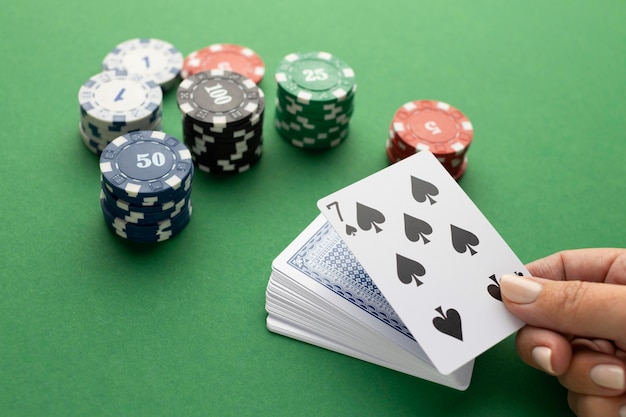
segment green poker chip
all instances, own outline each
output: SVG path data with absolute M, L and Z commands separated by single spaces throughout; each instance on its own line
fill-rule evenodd
M 357 85 L 354 72 L 350 66 L 340 59 L 327 52 L 306 52 L 304 53 L 291 53 L 284 57 L 277 68 L 275 78 L 277 84 L 275 126 L 280 135 L 290 143 L 300 148 L 323 149 L 338 146 L 348 137 L 348 125 L 354 111 L 355 94 Z
M 330 120 L 311 119 L 301 115 L 294 115 L 284 111 L 279 103 L 277 103 L 275 108 L 276 114 L 276 118 L 289 125 L 293 125 L 296 130 L 320 133 L 325 133 L 332 132 L 337 127 L 343 127 L 347 126 L 351 119 L 352 113 L 352 109 L 346 112 L 336 116 Z
M 298 102 L 296 98 L 277 92 L 277 98 L 282 103 L 285 110 L 290 113 L 296 115 L 306 113 L 311 119 L 329 120 L 333 118 L 338 114 L 344 113 L 350 110 L 354 104 L 354 95 L 338 103 L 333 102 L 324 104 L 318 103 L 314 105 L 306 105 Z
M 276 70 L 275 79 L 280 90 L 293 97 L 300 103 L 306 105 L 325 104 L 342 101 L 353 94 L 356 88 L 355 75 L 353 69 L 340 59 L 327 52 L 307 52 L 305 53 L 292 53 L 284 57 Z

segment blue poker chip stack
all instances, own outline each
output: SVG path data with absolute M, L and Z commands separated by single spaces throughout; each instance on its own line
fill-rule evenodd
M 192 214 L 191 192 L 194 173 L 193 163 L 189 149 L 177 139 L 161 131 L 136 131 L 120 136 L 112 141 L 103 151 L 100 157 L 101 185 L 100 202 L 105 221 L 111 231 L 130 241 L 149 243 L 167 240 L 179 234 L 189 222 Z

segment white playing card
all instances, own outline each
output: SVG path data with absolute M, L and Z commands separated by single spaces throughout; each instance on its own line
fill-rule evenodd
M 319 200 L 318 207 L 344 241 L 416 339 L 434 366 L 444 375 L 450 374 L 520 328 L 524 324 L 507 311 L 499 298 L 499 284 L 496 278 L 506 273 L 528 273 L 521 262 L 485 217 L 431 153 L 423 151 Z

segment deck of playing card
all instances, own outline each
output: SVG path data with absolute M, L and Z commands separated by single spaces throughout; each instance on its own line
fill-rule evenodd
M 474 358 L 519 329 L 523 324 L 506 310 L 500 299 L 498 277 L 506 273 L 528 274 L 522 263 L 479 210 L 431 153 L 423 151 L 319 200 L 320 215 L 274 260 L 266 295 L 267 325 L 269 330 L 457 389 L 466 389 L 470 382 Z

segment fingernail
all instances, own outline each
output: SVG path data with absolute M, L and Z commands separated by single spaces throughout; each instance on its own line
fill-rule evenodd
M 512 302 L 520 304 L 526 304 L 534 302 L 540 294 L 542 287 L 542 285 L 535 281 L 512 274 L 506 274 L 501 277 L 500 285 L 502 294 L 503 295 Z
M 621 366 L 613 365 L 597 365 L 590 370 L 590 377 L 593 382 L 599 386 L 606 388 L 618 390 L 622 390 L 625 388 L 624 371 Z
M 624 406 L 622 406 L 619 410 L 619 417 L 626 417 L 626 405 Z
M 532 351 L 532 356 L 535 363 L 537 365 L 543 370 L 549 374 L 554 375 L 554 371 L 551 364 L 552 351 L 550 348 L 543 346 L 536 346 Z

